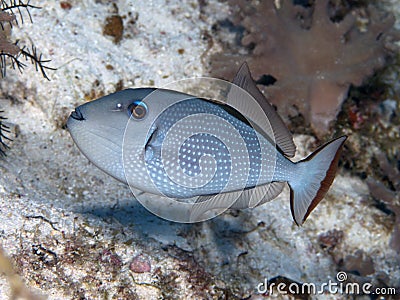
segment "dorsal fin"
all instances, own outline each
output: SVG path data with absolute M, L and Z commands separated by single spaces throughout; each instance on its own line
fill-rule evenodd
M 295 155 L 296 147 L 293 141 L 292 135 L 286 126 L 281 118 L 277 113 L 273 107 L 268 101 L 257 87 L 252 77 L 248 66 L 246 62 L 244 62 L 237 73 L 232 83 L 238 86 L 246 91 L 256 100 L 263 110 L 269 121 L 271 125 L 273 131 L 275 142 L 279 149 L 288 157 L 292 157 Z

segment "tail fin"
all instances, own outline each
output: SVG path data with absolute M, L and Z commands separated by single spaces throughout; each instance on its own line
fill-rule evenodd
M 297 163 L 299 169 L 299 173 L 296 177 L 289 181 L 289 185 L 291 189 L 291 194 L 290 199 L 292 216 L 297 225 L 302 225 L 312 211 L 324 197 L 328 190 L 334 179 L 342 146 L 347 138 L 347 136 L 342 136 L 322 146 L 305 159 Z

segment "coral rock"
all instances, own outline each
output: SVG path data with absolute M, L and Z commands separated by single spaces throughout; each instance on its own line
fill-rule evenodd
M 265 92 L 271 102 L 277 106 L 279 111 L 287 116 L 300 112 L 316 133 L 321 135 L 327 132 L 330 122 L 335 119 L 351 85 L 360 86 L 363 80 L 385 65 L 393 50 L 392 42 L 398 38 L 398 33 L 392 28 L 395 20 L 392 14 L 384 15 L 372 7 L 350 11 L 338 22 L 331 21 L 329 0 L 315 1 L 314 5 L 308 8 L 293 4 L 289 1 L 280 1 L 279 8 L 273 3 L 276 1 L 256 1 L 250 7 L 248 1 L 233 0 L 229 1 L 233 9 L 233 23 L 243 25 L 247 32 L 242 39 L 242 45 L 250 49 L 249 55 L 229 54 L 217 54 L 211 57 L 211 71 L 212 75 L 230 79 L 241 62 L 247 61 L 254 78 L 269 74 L 276 79 L 275 84 L 265 87 Z M 368 19 L 365 30 L 360 29 L 356 22 L 362 17 Z
M 139 256 L 134 257 L 131 262 L 129 267 L 132 272 L 137 273 L 141 273 L 150 272 L 151 270 L 151 266 L 150 262 L 147 258 L 142 255 L 137 255 Z

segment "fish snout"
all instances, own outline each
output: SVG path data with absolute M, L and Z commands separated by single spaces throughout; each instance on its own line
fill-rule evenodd
M 78 106 L 70 115 L 70 118 L 80 121 L 82 121 L 86 119 L 84 118 L 82 113 L 79 108 Z

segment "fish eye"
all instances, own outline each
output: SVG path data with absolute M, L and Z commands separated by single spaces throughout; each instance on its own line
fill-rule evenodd
M 137 100 L 128 106 L 128 111 L 129 115 L 133 117 L 134 119 L 139 120 L 143 119 L 146 116 L 147 112 L 147 105 L 143 102 L 139 100 Z

